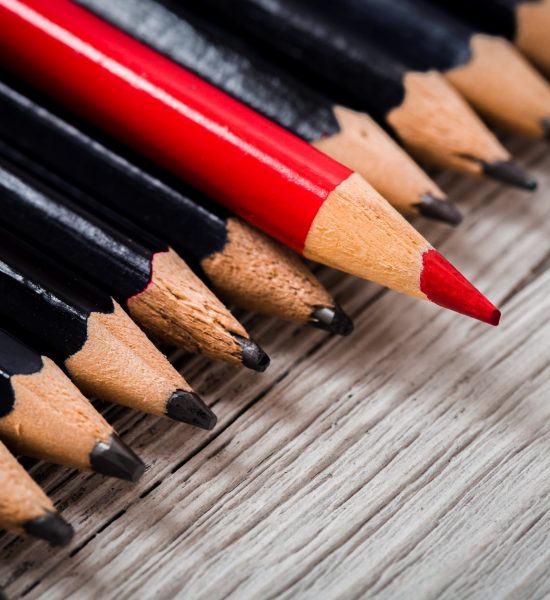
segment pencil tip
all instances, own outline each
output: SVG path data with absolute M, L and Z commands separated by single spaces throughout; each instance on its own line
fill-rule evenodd
M 207 430 L 213 429 L 217 422 L 217 417 L 199 396 L 193 392 L 178 390 L 172 394 L 166 406 L 166 415 L 175 420 L 197 427 Z
M 423 267 L 420 280 L 420 287 L 429 300 L 439 305 L 495 326 L 499 324 L 501 312 L 484 296 L 436 250 L 431 249 L 423 254 Z
M 90 462 L 92 470 L 100 474 L 134 482 L 138 480 L 143 474 L 145 470 L 145 465 L 139 457 L 115 434 L 111 434 L 110 438 L 108 443 L 102 442 L 98 442 L 95 446 L 90 455 Z
M 353 330 L 354 326 L 350 317 L 344 312 L 340 306 L 335 305 L 331 307 L 327 306 L 316 307 L 312 312 L 308 323 L 314 327 L 339 335 L 344 336 L 350 335 Z
M 63 519 L 58 513 L 49 511 L 41 516 L 26 522 L 23 526 L 24 530 L 31 536 L 47 541 L 53 546 L 66 546 L 71 540 L 74 533 L 72 526 Z
M 452 225 L 456 225 L 460 224 L 462 220 L 462 216 L 458 209 L 451 203 L 427 193 L 421 196 L 420 201 L 416 206 L 420 214 L 425 217 Z
M 233 336 L 241 347 L 242 352 L 242 356 L 241 360 L 243 365 L 246 367 L 259 372 L 262 372 L 266 370 L 270 363 L 270 358 L 254 341 L 236 334 L 233 334 Z
M 506 184 L 530 191 L 536 190 L 538 184 L 536 180 L 527 175 L 514 161 L 495 161 L 491 163 L 482 162 L 483 174 L 487 176 Z

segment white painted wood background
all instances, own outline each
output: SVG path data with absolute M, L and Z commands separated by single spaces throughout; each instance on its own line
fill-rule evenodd
M 550 596 L 550 231 L 550 152 L 546 146 L 514 141 L 511 149 L 540 180 L 540 191 L 532 195 L 448 174 L 438 179 L 466 213 L 465 223 L 456 230 L 421 222 L 420 229 L 504 311 L 498 330 L 327 269 L 319 271 L 323 280 L 356 320 L 356 332 L 347 340 L 261 317 L 243 316 L 252 333 L 271 353 L 273 365 L 263 376 L 195 358 L 176 359 L 183 372 L 213 406 L 220 419 L 216 430 L 208 433 L 111 406 L 105 413 L 150 466 L 137 486 L 40 464 L 31 469 L 78 532 L 71 547 L 53 551 L 43 544 L 0 535 L 0 584 L 8 598 L 186 598 L 201 599 L 242 598 L 542 598 Z

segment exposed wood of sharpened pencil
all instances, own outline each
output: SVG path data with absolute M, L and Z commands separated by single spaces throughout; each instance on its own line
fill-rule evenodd
M 11 148 L 0 140 L 0 223 L 22 236 L 30 239 L 43 250 L 95 282 L 128 309 L 133 318 L 155 337 L 179 346 L 190 352 L 200 353 L 235 364 L 243 364 L 259 370 L 264 370 L 269 361 L 265 354 L 250 338 L 242 326 L 171 248 L 160 241 L 149 237 L 147 244 L 128 235 L 86 209 L 92 202 L 85 194 Z M 51 187 L 46 180 L 59 187 Z M 251 361 L 250 356 L 259 358 Z
M 141 165 L 138 158 L 102 139 L 100 132 L 94 130 L 91 136 L 81 122 L 78 129 L 74 124 L 50 109 L 38 104 L 20 91 L 0 82 L 0 135 L 14 148 L 20 148 L 33 164 L 41 163 L 49 174 L 89 192 L 98 205 L 112 208 L 169 243 L 230 302 L 242 307 L 294 321 L 306 322 L 331 332 L 344 335 L 351 332 L 352 323 L 326 290 L 295 254 L 215 204 L 195 189 L 163 173 L 154 172 L 151 164 Z
M 548 38 L 550 30 L 550 0 L 438 0 L 438 4 L 444 6 L 446 10 L 451 10 L 457 15 L 466 19 L 479 29 L 495 35 L 503 36 L 515 43 L 520 50 L 537 66 L 548 75 L 550 75 L 550 48 L 548 44 Z
M 119 306 L 110 298 L 64 269 L 33 247 L 2 228 L 0 238 L 0 317 L 9 330 L 44 354 L 50 355 L 65 367 L 72 379 L 83 393 L 154 414 L 168 416 L 174 419 L 209 429 L 215 425 L 214 415 L 177 372 Z
M 128 11 L 125 0 L 114 0 L 108 3 L 97 0 L 85 0 L 84 4 L 127 32 L 195 73 L 207 81 L 315 146 L 322 151 L 360 174 L 395 207 L 404 214 L 418 214 L 456 225 L 461 219 L 458 210 L 446 200 L 444 193 L 389 135 L 367 115 L 336 105 L 327 97 L 305 85 L 262 53 L 253 44 L 191 13 L 181 3 L 164 0 L 165 7 L 151 0 L 134 0 L 135 10 Z
M 540 0 L 536 2 L 526 1 L 521 2 L 517 8 L 517 13 L 518 30 L 515 42 L 521 50 L 538 66 L 548 75 L 550 75 L 550 49 L 548 43 L 548 38 L 550 30 L 550 0 Z
M 68 467 L 93 471 L 106 475 L 134 481 L 144 473 L 144 464 L 118 437 L 110 426 L 53 361 L 46 357 L 42 357 L 0 328 L 0 437 L 13 451 Z
M 340 126 L 340 130 L 338 134 L 322 138 L 315 142 L 314 146 L 353 170 L 365 176 L 375 189 L 403 214 L 420 214 L 425 217 L 455 225 L 461 222 L 462 216 L 456 207 L 447 200 L 445 195 L 435 183 L 379 125 L 365 113 L 361 113 L 342 107 L 334 107 L 334 114 Z
M 289 69 L 339 102 L 357 110 L 369 112 L 376 118 L 389 124 L 415 157 L 443 168 L 448 168 L 475 175 L 486 175 L 507 183 L 531 189 L 532 183 L 511 160 L 508 153 L 459 94 L 436 72 L 416 72 L 406 67 L 367 39 L 366 35 L 352 31 L 348 20 L 341 14 L 346 4 L 326 2 L 295 2 L 291 0 L 276 0 L 266 3 L 259 0 L 238 0 L 230 4 L 220 0 L 206 0 L 193 5 L 193 9 L 212 19 L 216 19 L 275 55 Z
M 480 33 L 472 26 L 428 1 L 418 0 L 344 0 L 339 5 L 343 14 L 348 14 L 346 21 L 350 29 L 367 36 L 406 65 L 410 69 L 423 72 L 435 69 L 442 73 L 479 112 L 493 122 L 512 132 L 539 138 L 544 136 L 550 124 L 550 85 L 507 40 L 496 36 Z
M 15 4 L 0 0 L 0 26 L 6 34 L 0 38 L 4 63 L 121 140 L 140 149 L 152 159 L 190 181 L 267 232 L 308 257 L 361 276 L 400 291 L 496 325 L 501 313 L 441 256 L 430 244 L 358 175 L 167 59 L 68 1 L 60 0 L 54 4 L 40 0 L 25 0 Z M 181 140 L 187 140 L 190 146 L 182 146 Z
M 49 542 L 53 546 L 60 546 L 68 544 L 73 536 L 72 528 L 55 510 L 52 503 L 2 443 L 0 441 L 0 527 L 19 534 L 24 533 Z
M 505 39 L 483 34 L 475 34 L 471 40 L 472 60 L 467 64 L 447 71 L 446 77 L 482 115 L 507 131 L 537 139 L 548 137 L 550 129 L 550 85 Z

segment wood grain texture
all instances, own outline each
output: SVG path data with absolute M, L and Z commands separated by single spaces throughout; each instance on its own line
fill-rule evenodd
M 344 340 L 288 323 L 244 315 L 246 326 L 272 356 L 272 368 L 260 376 L 201 359 L 175 356 L 175 364 L 216 409 L 220 422 L 213 432 L 203 432 L 115 407 L 106 407 L 106 416 L 150 466 L 139 484 L 133 485 L 39 464 L 31 469 L 77 532 L 73 545 L 53 553 L 43 545 L 5 535 L 0 537 L 0 582 L 9 598 L 288 598 L 542 598 L 550 595 L 550 452 L 550 152 L 541 145 L 512 142 L 513 150 L 540 180 L 540 191 L 534 196 L 448 174 L 437 180 L 466 213 L 465 224 L 456 230 L 422 222 L 422 232 L 505 310 L 501 327 L 495 329 L 328 269 L 319 270 L 320 277 L 356 320 L 356 332 Z

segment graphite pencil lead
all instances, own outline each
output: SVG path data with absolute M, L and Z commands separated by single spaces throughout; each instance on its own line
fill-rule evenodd
M 484 296 L 436 250 L 432 249 L 423 254 L 422 261 L 422 270 L 420 280 L 420 288 L 427 298 L 438 305 L 477 319 L 494 326 L 499 324 L 501 312 Z
M 538 185 L 536 180 L 525 173 L 517 164 L 512 161 L 506 160 L 498 160 L 490 163 L 482 162 L 483 175 L 492 178 L 506 184 L 530 191 L 535 191 Z
M 353 322 L 350 317 L 346 314 L 340 306 L 335 305 L 333 306 L 320 306 L 315 308 L 312 312 L 309 320 L 309 324 L 317 328 L 342 336 L 346 336 L 352 333 L 354 327 Z
M 63 519 L 60 515 L 55 512 L 46 512 L 46 513 L 23 524 L 23 529 L 30 535 L 37 538 L 42 539 L 48 542 L 53 546 L 66 546 L 71 540 L 74 533 L 72 526 Z
M 217 422 L 217 417 L 198 395 L 192 392 L 178 390 L 171 396 L 166 405 L 166 415 L 174 420 L 186 423 L 206 430 L 210 430 L 214 428 Z
M 233 336 L 241 347 L 242 353 L 242 364 L 246 367 L 259 372 L 262 372 L 266 370 L 270 363 L 270 359 L 268 355 L 253 341 L 236 334 L 233 334 Z
M 438 198 L 431 194 L 423 194 L 420 200 L 416 206 L 420 214 L 425 217 L 452 225 L 457 225 L 461 223 L 462 219 L 462 215 L 456 207 L 452 203 Z
M 145 466 L 141 459 L 115 434 L 111 434 L 110 438 L 108 442 L 98 442 L 94 448 L 90 455 L 90 465 L 95 472 L 125 480 L 135 482 L 142 476 L 145 470 Z

